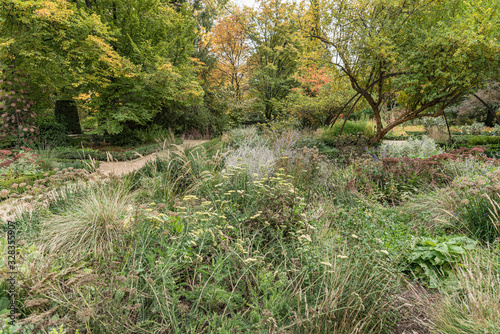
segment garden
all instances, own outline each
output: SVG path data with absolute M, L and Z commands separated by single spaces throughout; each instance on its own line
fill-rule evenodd
M 0 292 L 0 334 L 214 333 L 311 334 L 429 334 L 500 333 L 500 2 L 496 0 L 340 0 L 306 1 L 268 0 L 251 1 L 211 0 L 0 0 Z
M 17 285 L 16 298 L 19 322 L 2 330 L 6 333 L 161 333 L 245 333 L 410 333 L 460 333 L 497 332 L 500 309 L 500 170 L 496 159 L 485 156 L 483 147 L 444 150 L 430 136 L 401 143 L 386 142 L 373 148 L 364 147 L 367 133 L 347 133 L 332 140 L 333 127 L 315 131 L 298 130 L 276 122 L 266 125 L 234 129 L 199 146 L 186 149 L 172 143 L 166 156 L 148 162 L 135 172 L 120 177 L 73 167 L 50 170 L 42 164 L 39 156 L 28 151 L 13 157 L 7 167 L 23 175 L 43 175 L 32 183 L 13 184 L 0 190 L 3 197 L 29 203 L 29 208 L 15 216 L 16 235 Z M 0 299 L 3 315 L 8 313 L 8 298 Z M 2 261 L 1 275 L 8 278 L 8 262 Z M 8 251 L 8 239 L 1 238 L 3 253 Z

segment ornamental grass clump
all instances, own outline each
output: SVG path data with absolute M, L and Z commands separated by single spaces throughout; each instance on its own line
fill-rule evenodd
M 114 247 L 123 246 L 124 217 L 127 213 L 127 209 L 133 201 L 126 186 L 118 182 L 111 182 L 103 185 L 90 187 L 85 191 L 81 191 L 81 197 L 75 198 L 74 203 L 61 212 L 54 215 L 42 224 L 41 239 L 45 247 L 49 252 L 79 256 L 87 256 L 91 253 L 98 255 L 105 255 L 111 253 Z
M 444 153 L 444 150 L 439 147 L 436 143 L 434 139 L 424 136 L 421 140 L 413 138 L 411 138 L 407 141 L 402 143 L 391 143 L 382 145 L 380 150 L 377 154 L 379 158 L 391 157 L 389 158 L 402 158 L 404 157 L 425 159 L 438 154 Z
M 226 156 L 225 163 L 226 167 L 245 166 L 249 176 L 252 178 L 256 177 L 259 178 L 269 175 L 272 171 L 277 159 L 277 157 L 275 153 L 264 145 L 254 147 L 247 145 L 243 145 L 236 150 L 230 153 Z
M 450 212 L 449 214 L 463 231 L 469 234 L 484 242 L 493 242 L 500 237 L 500 221 L 498 203 L 500 200 L 500 169 L 492 172 L 471 177 L 465 177 L 459 178 L 452 183 L 454 191 L 454 196 L 457 198 L 455 212 Z

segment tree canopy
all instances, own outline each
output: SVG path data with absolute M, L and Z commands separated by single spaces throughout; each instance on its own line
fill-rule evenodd
M 373 141 L 378 141 L 394 127 L 407 121 L 427 116 L 441 116 L 446 107 L 482 83 L 497 68 L 499 51 L 498 34 L 498 3 L 494 1 L 474 1 L 452 0 L 443 1 L 425 0 L 351 0 L 331 1 L 327 0 L 321 6 L 321 31 L 310 36 L 320 39 L 330 50 L 333 62 L 349 80 L 356 93 L 352 100 L 364 99 L 374 111 L 377 131 Z M 397 100 L 399 104 L 398 115 L 392 123 L 383 126 L 381 116 L 382 111 L 390 100 Z
M 405 122 L 427 116 L 440 117 L 446 108 L 484 87 L 487 82 L 499 81 L 499 2 L 492 0 L 319 0 L 297 3 L 280 0 L 260 0 L 253 9 L 226 5 L 226 1 L 102 0 L 0 0 L 0 58 L 6 83 L 14 73 L 25 77 L 29 88 L 29 109 L 45 110 L 52 108 L 57 99 L 75 99 L 88 116 L 93 116 L 98 121 L 94 133 L 121 133 L 126 127 L 142 126 L 161 120 L 174 128 L 185 129 L 211 122 L 213 127 L 223 128 L 222 122 L 245 123 L 251 119 L 272 120 L 278 117 L 295 117 L 304 125 L 319 126 L 333 122 L 341 115 L 345 118 L 360 109 L 372 108 L 377 129 L 373 142 L 378 141 L 393 128 Z M 393 121 L 385 124 L 382 115 L 389 111 L 395 114 Z M 12 94 L 2 102 L 6 109 Z

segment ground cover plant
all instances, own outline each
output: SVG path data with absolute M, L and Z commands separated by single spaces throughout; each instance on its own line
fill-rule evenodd
M 33 186 L 43 196 L 33 197 L 33 211 L 17 215 L 19 245 L 16 251 L 19 259 L 17 301 L 20 315 L 16 327 L 3 326 L 3 332 L 34 333 L 57 331 L 64 333 L 220 332 L 301 333 L 392 333 L 403 328 L 416 328 L 421 332 L 449 333 L 466 328 L 496 330 L 498 326 L 492 320 L 498 307 L 498 277 L 494 273 L 498 265 L 498 225 L 499 209 L 495 182 L 499 172 L 494 161 L 480 155 L 481 150 L 445 152 L 427 158 L 428 146 L 422 146 L 422 157 L 408 157 L 398 151 L 399 158 L 383 158 L 379 150 L 369 149 L 363 158 L 347 164 L 324 156 L 318 148 L 300 146 L 303 141 L 320 139 L 290 128 L 278 130 L 273 131 L 253 129 L 228 132 L 224 137 L 187 150 L 174 145 L 167 156 L 152 161 L 136 172 L 119 178 L 68 169 L 51 173 Z M 408 282 L 422 285 L 424 290 L 441 292 L 443 296 L 419 304 L 427 320 L 408 319 Z M 473 257 L 485 265 L 477 268 L 478 275 L 488 275 L 490 289 L 473 277 L 461 280 Z M 468 202 L 464 195 L 477 190 L 484 193 L 481 204 Z M 457 296 L 470 293 L 481 296 L 481 300 L 463 300 Z M 1 262 L 0 274 L 6 278 L 6 262 Z M 6 239 L 0 239 L 3 251 L 7 249 Z M 376 187 L 383 196 L 372 194 Z M 483 212 L 472 211 L 480 204 Z

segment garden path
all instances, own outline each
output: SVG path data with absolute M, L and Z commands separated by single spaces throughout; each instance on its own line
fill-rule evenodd
M 145 156 L 141 157 L 135 160 L 127 161 L 121 161 L 101 162 L 99 169 L 106 174 L 113 173 L 120 176 L 131 172 L 139 169 L 145 165 L 149 161 L 155 160 L 158 157 L 166 157 L 168 153 L 168 150 L 164 150 Z M 195 146 L 200 145 L 208 140 L 184 140 L 181 146 L 186 149 Z
M 143 156 L 135 160 L 122 162 L 121 161 L 101 162 L 99 170 L 107 175 L 113 173 L 119 176 L 132 172 L 141 168 L 149 161 L 154 160 L 158 157 L 166 157 L 168 153 L 168 150 L 163 150 L 149 155 Z M 0 205 L 0 221 L 6 221 L 13 218 L 24 210 L 29 208 L 29 204 L 21 200 L 22 205 L 12 206 L 13 199 L 6 201 Z M 184 140 L 181 146 L 186 149 L 192 147 L 202 144 L 208 140 Z

